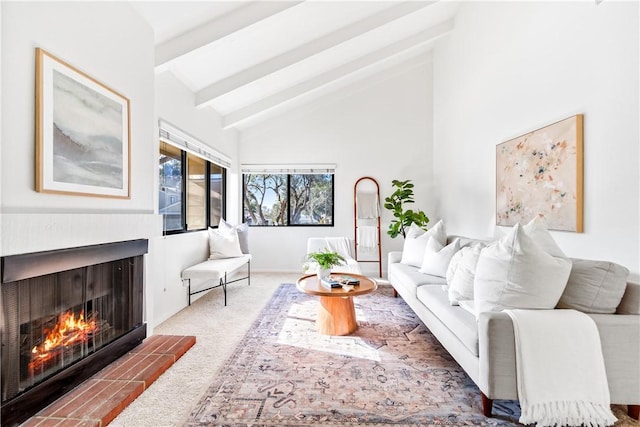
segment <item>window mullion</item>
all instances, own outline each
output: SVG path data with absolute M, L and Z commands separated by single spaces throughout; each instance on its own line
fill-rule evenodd
M 208 160 L 205 164 L 205 198 L 205 221 L 206 227 L 212 227 L 211 220 L 211 164 Z
M 287 173 L 287 195 L 286 193 L 287 200 L 286 198 L 287 204 L 286 202 L 287 208 L 287 224 L 285 225 L 289 226 L 291 223 L 291 175 Z
M 181 185 L 182 189 L 181 215 L 182 219 L 182 231 L 186 231 L 188 226 L 187 221 L 187 187 L 188 169 L 187 154 L 185 150 L 181 150 L 182 173 L 182 181 Z

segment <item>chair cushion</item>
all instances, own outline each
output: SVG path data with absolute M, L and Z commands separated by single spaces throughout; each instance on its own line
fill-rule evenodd
M 221 218 L 219 222 L 219 230 L 225 233 L 233 230 L 237 231 L 240 247 L 243 254 L 249 254 L 249 228 L 248 224 L 244 223 L 237 225 L 233 225 L 227 222 Z
M 226 273 L 231 273 L 244 265 L 251 260 L 251 255 L 241 255 L 243 256 L 233 258 L 210 260 L 205 261 L 182 270 L 181 279 L 201 279 L 205 280 L 218 279 Z
M 243 255 L 240 245 L 237 231 L 233 228 L 226 231 L 218 230 L 209 228 L 209 244 L 210 254 L 209 259 L 211 260 L 229 258 L 238 257 Z

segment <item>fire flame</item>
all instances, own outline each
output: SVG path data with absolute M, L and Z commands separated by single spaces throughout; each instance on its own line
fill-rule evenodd
M 85 322 L 83 310 L 77 317 L 75 313 L 69 311 L 60 315 L 60 319 L 53 329 L 49 332 L 41 345 L 32 347 L 32 360 L 28 367 L 32 368 L 43 363 L 52 358 L 62 349 L 87 340 L 89 335 L 97 331 L 98 326 L 94 318 Z

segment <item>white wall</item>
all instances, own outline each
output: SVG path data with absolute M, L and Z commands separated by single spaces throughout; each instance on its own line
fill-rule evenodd
M 421 64 L 410 67 L 402 64 L 384 73 L 327 96 L 312 104 L 305 106 L 256 126 L 241 134 L 239 153 L 240 163 L 335 163 L 337 167 L 335 177 L 335 226 L 331 228 L 319 227 L 252 227 L 250 231 L 251 249 L 253 256 L 252 266 L 259 270 L 288 271 L 302 271 L 307 238 L 311 236 L 354 236 L 353 217 L 353 187 L 356 180 L 363 176 L 372 176 L 380 183 L 382 200 L 392 192 L 391 183 L 392 179 L 412 179 L 416 186 L 416 207 L 430 214 L 434 205 L 432 182 L 432 97 L 431 82 L 432 64 L 429 56 Z M 401 248 L 402 238 L 391 240 L 385 233 L 392 215 L 383 212 L 383 266 L 386 270 L 386 252 Z M 364 268 L 377 272 L 377 264 L 367 264 Z
M 153 31 L 127 2 L 2 2 L 2 122 L 0 151 L 3 155 L 0 177 L 2 255 L 21 253 L 139 238 L 149 238 L 149 249 L 145 266 L 146 293 L 145 314 L 150 334 L 155 326 L 187 305 L 187 296 L 180 280 L 180 271 L 187 266 L 206 257 L 206 232 L 167 237 L 162 237 L 162 219 L 157 213 L 158 157 L 157 117 L 162 118 L 213 146 L 233 159 L 237 157 L 236 132 L 222 130 L 220 121 L 210 109 L 194 109 L 193 95 L 167 73 L 155 77 Z M 46 194 L 34 192 L 35 125 L 34 121 L 35 71 L 35 47 L 41 47 L 129 98 L 131 111 L 131 199 L 125 200 Z M 228 217 L 238 218 L 237 166 L 233 165 L 230 175 Z
M 554 238 L 569 256 L 615 261 L 631 269 L 631 279 L 638 281 L 640 266 L 639 192 L 638 3 L 607 0 L 598 5 L 593 2 L 469 2 L 461 4 L 455 22 L 455 31 L 437 46 L 434 56 L 434 107 L 435 171 L 441 204 L 438 213 L 446 219 L 449 232 L 482 237 L 505 232 L 495 227 L 495 147 L 498 143 L 577 113 L 584 113 L 584 233 L 553 232 Z
M 211 108 L 195 109 L 194 94 L 167 71 L 155 76 L 156 100 L 157 117 L 168 122 L 233 159 L 233 163 L 228 172 L 227 193 L 227 218 L 232 222 L 237 222 L 240 190 L 238 189 L 237 156 L 237 132 L 232 130 L 226 131 L 222 129 L 221 120 Z M 188 302 L 187 292 L 180 278 L 181 271 L 187 267 L 202 261 L 208 257 L 208 233 L 204 231 L 157 237 L 151 243 L 154 254 L 151 264 L 151 270 L 148 291 L 153 293 L 154 308 L 153 324 L 157 325 L 185 307 Z M 203 289 L 211 284 L 201 283 L 196 285 Z M 153 189 L 158 188 L 157 176 Z M 156 143 L 156 153 L 159 148 Z M 199 294 L 194 300 L 204 294 Z
M 1 254 L 6 255 L 140 238 L 149 238 L 162 233 L 161 218 L 154 213 L 154 193 L 157 164 L 154 106 L 153 66 L 154 58 L 152 30 L 127 2 L 2 2 L 2 79 L 1 180 L 0 198 L 2 234 Z M 35 161 L 35 47 L 41 47 L 129 98 L 131 117 L 131 198 L 127 200 L 37 193 L 34 189 Z M 145 306 L 147 319 L 152 317 L 153 303 L 147 293 Z
M 2 130 L 3 147 L 6 151 L 2 166 L 2 213 L 40 212 L 45 206 L 48 212 L 88 212 L 119 211 L 153 213 L 153 193 L 147 190 L 152 187 L 155 174 L 155 165 L 147 160 L 153 149 L 153 63 L 154 59 L 152 30 L 133 10 L 127 3 L 51 2 L 3 2 L 2 54 L 3 58 L 2 102 L 5 125 Z M 40 47 L 84 72 L 130 99 L 131 117 L 131 200 L 121 200 L 36 193 L 34 189 L 35 127 L 34 123 L 35 69 L 35 47 Z
M 112 241 L 116 238 L 134 238 L 147 237 L 157 231 L 152 194 L 148 189 L 153 186 L 156 167 L 149 159 L 155 156 L 153 126 L 153 35 L 149 26 L 125 3 L 72 3 L 2 2 L 2 126 L 1 210 L 3 227 L 1 253 L 5 255 Z M 41 47 L 130 99 L 131 127 L 131 198 L 127 200 L 38 193 L 34 190 L 35 160 L 35 47 Z M 107 214 L 111 216 L 107 224 L 104 219 Z

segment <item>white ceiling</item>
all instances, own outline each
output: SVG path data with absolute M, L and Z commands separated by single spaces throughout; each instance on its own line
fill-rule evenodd
M 203 108 L 213 108 L 222 117 L 225 128 L 244 129 L 260 121 L 375 74 L 397 64 L 415 60 L 431 49 L 435 41 L 452 30 L 456 3 L 449 1 L 370 1 L 362 0 L 338 1 L 308 0 L 304 1 L 154 1 L 132 2 L 133 7 L 149 22 L 155 32 L 157 72 L 171 72 L 193 92 L 196 106 Z

